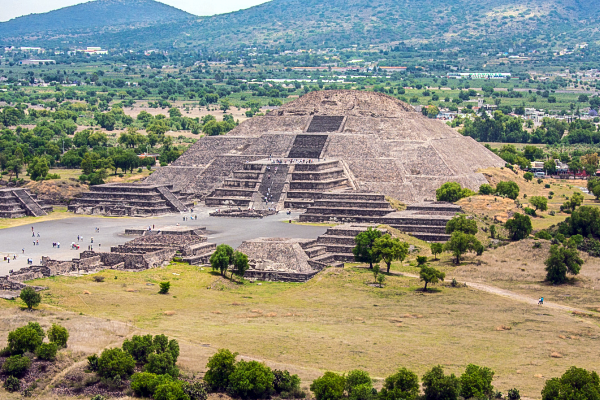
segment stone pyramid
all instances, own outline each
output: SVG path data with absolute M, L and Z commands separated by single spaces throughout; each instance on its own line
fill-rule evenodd
M 246 198 L 250 202 L 265 195 L 272 196 L 272 192 L 264 190 L 266 184 L 273 186 L 269 167 L 273 160 L 293 161 L 293 165 L 279 170 L 280 177 L 275 189 L 277 201 L 307 197 L 306 192 L 351 190 L 356 192 L 379 193 L 409 203 L 435 199 L 435 190 L 446 181 L 455 181 L 475 191 L 487 180 L 478 170 L 483 168 L 504 166 L 504 161 L 471 138 L 463 136 L 442 122 L 427 118 L 407 104 L 387 95 L 373 92 L 339 90 L 311 92 L 263 116 L 255 117 L 242 123 L 226 135 L 201 138 L 170 166 L 159 169 L 148 178 L 148 183 L 174 185 L 176 190 L 189 193 L 199 198 L 214 198 L 213 204 L 248 205 L 234 200 Z

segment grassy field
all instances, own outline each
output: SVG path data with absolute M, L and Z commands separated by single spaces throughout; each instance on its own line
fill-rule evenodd
M 43 296 L 43 312 L 57 313 L 61 310 L 72 313 L 74 319 L 94 317 L 94 321 L 111 321 L 130 330 L 167 334 L 185 342 L 181 366 L 189 372 L 203 373 L 207 357 L 218 348 L 226 347 L 243 355 L 296 371 L 306 384 L 326 370 L 345 371 L 355 368 L 367 369 L 374 377 L 383 378 L 401 366 L 413 369 L 420 375 L 433 366 L 441 363 L 450 372 L 461 373 L 468 362 L 485 365 L 496 371 L 494 385 L 503 392 L 517 386 L 523 395 L 537 398 L 546 378 L 557 376 L 572 365 L 595 369 L 600 343 L 600 329 L 598 323 L 563 312 L 545 309 L 466 288 L 438 287 L 436 291 L 426 294 L 420 291 L 421 283 L 415 278 L 388 276 L 384 288 L 374 287 L 372 274 L 364 268 L 328 269 L 306 284 L 270 283 L 234 284 L 205 269 L 178 264 L 167 267 L 135 273 L 110 271 L 99 273 L 107 279 L 101 283 L 94 282 L 91 277 L 55 277 L 34 282 L 49 287 Z M 1 319 L 23 315 L 16 302 L 0 302 Z M 169 295 L 158 295 L 158 283 L 170 279 L 172 288 Z M 105 335 L 117 341 L 128 335 L 126 330 L 118 334 L 100 330 L 99 338 Z M 15 324 L 1 323 L 0 341 Z

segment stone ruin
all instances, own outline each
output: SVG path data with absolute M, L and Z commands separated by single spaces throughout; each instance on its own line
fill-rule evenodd
M 68 210 L 79 214 L 98 214 L 112 216 L 150 216 L 187 211 L 193 207 L 193 203 L 187 200 L 187 196 L 181 196 L 180 192 L 173 189 L 172 185 L 151 185 L 140 183 L 142 184 L 108 184 L 91 186 L 89 191 L 83 193 L 81 197 L 73 199 L 69 205 Z
M 382 194 L 410 204 L 434 199 L 436 189 L 445 182 L 454 181 L 475 191 L 487 180 L 478 170 L 482 168 L 504 166 L 504 161 L 469 137 L 465 137 L 441 122 L 427 118 L 407 104 L 384 94 L 371 92 L 342 90 L 312 92 L 269 113 L 246 121 L 225 135 L 201 138 L 170 166 L 161 168 L 145 180 L 149 184 L 172 184 L 174 189 L 205 201 L 206 205 L 254 208 L 288 207 L 309 208 L 324 194 L 344 191 Z
M 0 189 L 0 218 L 17 218 L 27 216 L 36 216 L 34 217 L 44 216 L 53 211 L 53 207 L 51 205 L 47 205 L 42 201 L 37 199 L 37 196 L 26 189 L 22 188 L 8 188 L 6 189 Z

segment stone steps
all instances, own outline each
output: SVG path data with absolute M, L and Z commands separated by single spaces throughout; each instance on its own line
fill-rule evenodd
M 235 197 L 231 196 L 229 197 L 209 197 L 205 199 L 205 205 L 208 206 L 221 206 L 219 205 L 225 206 L 229 205 L 240 206 L 249 206 L 252 201 L 252 198 L 242 197 Z
M 311 259 L 322 255 L 326 253 L 326 247 L 324 246 L 317 246 L 306 249 L 305 250 L 306 253 Z
M 316 191 L 319 190 L 324 190 L 336 188 L 347 184 L 349 180 L 345 177 L 338 178 L 328 179 L 320 181 L 290 181 L 290 190 L 306 190 L 308 189 Z
M 391 224 L 390 226 L 399 230 L 403 232 L 416 232 L 432 234 L 446 234 L 446 227 L 441 225 L 409 225 L 395 224 Z
M 182 261 L 190 264 L 191 265 L 205 265 L 210 263 L 210 258 L 216 249 L 216 244 L 212 243 L 207 244 L 212 246 L 209 247 L 211 248 L 207 248 L 207 251 L 201 254 L 185 257 L 182 258 Z
M 343 216 L 377 216 L 381 217 L 386 215 L 393 211 L 392 209 L 380 208 L 367 208 L 345 207 L 333 207 L 319 206 L 316 204 L 307 210 L 307 213 L 323 215 L 325 217 L 330 215 Z
M 323 245 L 327 245 L 325 246 L 340 244 L 338 245 L 354 246 L 356 245 L 355 240 L 356 235 L 352 236 L 331 235 L 327 233 L 325 235 L 319 236 L 317 240 L 318 244 Z

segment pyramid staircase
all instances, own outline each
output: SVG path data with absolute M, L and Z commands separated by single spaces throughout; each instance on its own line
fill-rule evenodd
M 16 218 L 26 216 L 33 216 L 38 217 L 46 215 L 53 210 L 51 205 L 46 205 L 41 201 L 37 200 L 37 196 L 31 194 L 28 190 L 21 188 L 0 189 L 0 218 Z

